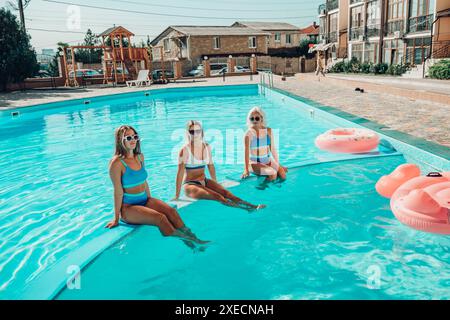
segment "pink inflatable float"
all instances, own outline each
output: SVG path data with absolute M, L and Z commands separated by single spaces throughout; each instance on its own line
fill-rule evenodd
M 425 176 L 420 176 L 420 171 L 418 167 L 412 164 L 406 164 L 398 167 L 390 174 L 381 178 L 376 185 L 376 189 L 381 195 L 391 199 L 390 203 L 392 211 L 399 221 L 415 229 L 433 233 L 446 234 L 450 234 L 450 172 L 441 173 L 433 172 Z
M 336 128 L 328 131 L 318 136 L 315 141 L 317 147 L 323 150 L 339 153 L 363 153 L 368 152 L 376 148 L 379 143 L 379 136 L 374 132 L 370 130 L 361 128 Z

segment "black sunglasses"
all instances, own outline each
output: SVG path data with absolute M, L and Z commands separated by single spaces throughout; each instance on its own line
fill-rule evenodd
M 135 135 L 129 135 L 124 137 L 123 139 L 129 142 L 132 140 L 139 141 L 139 137 L 136 133 Z
M 249 120 L 253 122 L 253 121 L 257 121 L 258 122 L 262 119 L 258 116 L 254 116 L 256 117 L 250 117 Z
M 192 135 L 196 135 L 201 133 L 203 131 L 200 129 L 196 130 L 189 130 L 189 133 Z

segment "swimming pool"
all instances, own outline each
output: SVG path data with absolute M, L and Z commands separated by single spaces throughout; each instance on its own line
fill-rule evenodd
M 372 188 L 377 179 L 406 161 L 401 154 L 384 148 L 370 156 L 333 162 L 348 157 L 329 154 L 314 147 L 313 140 L 319 133 L 336 126 L 351 126 L 312 107 L 276 92 L 261 91 L 256 85 L 155 90 L 91 99 L 88 104 L 81 100 L 21 109 L 18 117 L 12 117 L 9 112 L 0 112 L 1 138 L 5 150 L 0 156 L 0 164 L 4 172 L 0 178 L 0 236 L 1 298 L 53 298 L 57 292 L 60 299 L 95 298 L 151 299 L 245 298 L 260 299 L 344 298 L 449 298 L 450 270 L 449 238 L 417 232 L 402 225 L 390 213 L 388 200 L 379 197 Z M 103 228 L 112 215 L 112 189 L 108 175 L 108 162 L 113 152 L 113 129 L 124 123 L 133 125 L 141 135 L 152 195 L 167 200 L 174 196 L 176 166 L 173 157 L 184 139 L 184 125 L 188 119 L 202 120 L 207 140 L 213 145 L 218 179 L 236 180 L 242 171 L 240 134 L 245 128 L 245 116 L 253 105 L 260 105 L 266 111 L 270 126 L 278 130 L 281 160 L 288 166 L 299 166 L 284 185 L 257 192 L 252 179 L 233 188 L 238 195 L 255 202 L 266 202 L 269 208 L 251 215 L 209 202 L 196 202 L 179 210 L 183 218 L 199 236 L 214 241 L 206 251 L 193 254 L 180 241 L 160 237 L 156 228 L 123 226 L 110 231 Z M 81 273 L 81 290 L 62 290 L 71 265 L 82 267 L 101 252 Z M 420 164 L 425 169 L 448 169 L 446 159 L 424 155 Z M 175 285 L 168 292 L 168 283 Z

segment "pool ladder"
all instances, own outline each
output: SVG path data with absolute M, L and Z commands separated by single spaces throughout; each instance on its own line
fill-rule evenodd
M 266 94 L 266 89 L 268 88 L 272 88 L 274 87 L 273 82 L 273 73 L 270 71 L 261 71 L 263 72 L 259 72 L 260 76 L 260 86 L 261 94 L 264 95 Z

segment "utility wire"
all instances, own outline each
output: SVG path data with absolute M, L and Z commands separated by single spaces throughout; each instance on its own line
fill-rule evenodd
M 169 8 L 178 9 L 199 10 L 203 11 L 228 12 L 234 12 L 238 11 L 243 12 L 284 12 L 287 10 L 289 11 L 290 9 L 280 10 L 276 10 L 264 9 L 266 10 L 258 9 L 244 9 L 238 8 L 240 9 L 214 8 L 196 7 L 180 6 L 161 4 L 153 4 L 149 3 L 132 1 L 124 0 L 106 0 L 109 1 L 119 3 L 124 3 L 155 7 Z M 312 10 L 317 10 L 317 7 L 306 8 Z M 300 9 L 305 10 L 304 6 Z M 281 5 L 278 2 L 277 5 Z
M 94 9 L 97 9 L 111 11 L 132 13 L 146 15 L 159 16 L 185 18 L 207 19 L 210 20 L 269 20 L 278 19 L 293 20 L 293 19 L 297 20 L 301 18 L 310 18 L 314 15 L 303 16 L 281 17 L 269 17 L 261 18 L 263 17 L 253 18 L 245 18 L 241 17 L 237 18 L 227 17 L 222 17 L 200 16 L 188 15 L 174 14 L 158 13 L 154 12 L 138 11 L 125 9 L 104 7 L 105 6 L 98 6 L 83 4 L 72 2 L 53 0 L 44 0 L 42 1 L 47 2 L 61 4 L 72 5 Z

